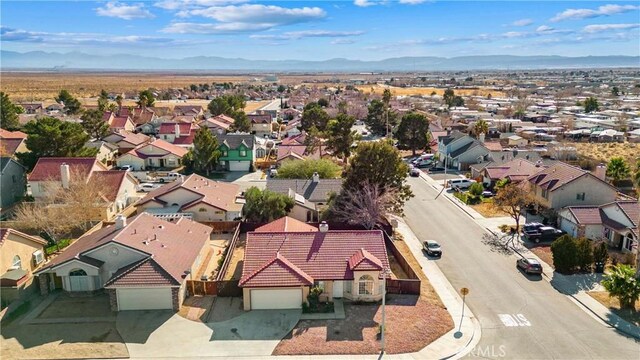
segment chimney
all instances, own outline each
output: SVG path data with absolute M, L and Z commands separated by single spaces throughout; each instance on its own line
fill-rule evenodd
M 319 179 L 319 174 L 316 172 L 314 172 L 312 177 L 312 181 L 315 183 L 318 183 L 320 178 Z
M 180 127 L 178 123 L 176 123 L 175 126 L 175 137 L 178 138 L 180 137 Z
M 127 224 L 126 218 L 124 215 L 120 214 L 118 214 L 115 219 L 115 225 L 116 229 L 123 229 Z
M 69 188 L 70 180 L 70 166 L 65 163 L 64 163 L 60 165 L 61 179 L 62 186 L 65 190 Z
M 325 222 L 327 221 L 322 221 L 319 226 L 319 231 L 322 233 L 324 233 L 328 232 L 329 228 L 329 225 Z
M 485 141 L 485 135 L 484 133 L 480 133 L 478 137 L 479 141 L 482 143 L 486 142 Z
M 606 166 L 602 163 L 598 164 L 593 172 L 593 175 L 602 180 L 605 181 L 606 177 Z

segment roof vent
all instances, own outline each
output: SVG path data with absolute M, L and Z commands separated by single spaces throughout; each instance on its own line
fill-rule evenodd
M 320 225 L 319 224 L 319 229 L 321 233 L 325 233 L 328 232 L 329 228 L 329 225 L 325 222 L 327 221 L 322 221 Z
M 118 214 L 115 219 L 115 226 L 117 230 L 123 229 L 126 225 L 127 224 L 126 217 L 122 214 Z

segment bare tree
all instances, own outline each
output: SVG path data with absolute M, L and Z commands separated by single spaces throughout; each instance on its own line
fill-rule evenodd
M 14 226 L 20 230 L 35 232 L 44 232 L 56 243 L 61 239 L 77 231 L 85 232 L 97 221 L 102 219 L 107 207 L 112 206 L 115 188 L 101 177 L 94 174 L 88 181 L 86 175 L 78 172 L 72 172 L 68 186 L 64 188 L 59 180 L 45 181 L 43 196 L 39 197 L 37 202 L 24 202 L 18 206 L 15 213 Z
M 509 183 L 500 189 L 499 189 L 494 199 L 494 205 L 500 210 L 507 214 L 514 219 L 516 224 L 515 231 L 515 236 L 519 241 L 520 237 L 520 214 L 527 208 L 536 204 L 536 201 L 527 189 L 525 189 L 519 184 Z
M 331 214 L 335 220 L 353 224 L 358 224 L 362 225 L 367 229 L 372 229 L 383 220 L 386 214 L 394 212 L 395 199 L 398 195 L 398 191 L 392 188 L 382 187 L 376 184 L 372 184 L 367 181 L 358 188 L 343 189 L 342 193 L 338 197 L 330 210 Z

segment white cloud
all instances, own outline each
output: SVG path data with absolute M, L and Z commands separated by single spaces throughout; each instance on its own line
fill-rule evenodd
M 40 43 L 56 45 L 141 45 L 149 46 L 156 45 L 162 46 L 171 45 L 177 45 L 185 42 L 169 38 L 133 35 L 120 36 L 116 36 L 99 33 L 70 33 L 62 32 L 58 33 L 50 32 L 38 32 L 4 27 L 0 27 L 0 37 L 2 41 L 12 42 L 35 43 Z
M 249 0 L 163 0 L 155 3 L 154 2 L 154 6 L 164 9 L 169 10 L 191 9 L 196 8 L 215 6 L 221 6 L 234 4 L 245 3 Z
M 144 4 L 139 3 L 129 5 L 115 1 L 106 3 L 105 7 L 101 7 L 96 9 L 96 14 L 100 16 L 110 17 L 114 17 L 126 20 L 130 20 L 140 18 L 152 18 L 155 16 L 150 12 L 144 8 Z
M 423 3 L 429 1 L 427 0 L 399 0 L 399 3 L 402 4 L 414 5 Z
M 359 7 L 366 7 L 378 5 L 384 5 L 389 3 L 394 0 L 354 0 L 354 5 L 358 6 Z M 432 0 L 398 0 L 399 5 L 400 4 L 409 5 L 415 5 L 420 4 L 431 1 Z
M 518 27 L 531 25 L 533 22 L 533 20 L 529 19 L 520 19 L 511 23 L 512 26 L 518 26 Z
M 346 38 L 338 38 L 340 39 L 335 39 L 330 42 L 330 44 L 335 45 L 345 45 L 354 44 L 355 42 L 355 40 Z
M 304 38 L 335 38 L 346 37 L 359 36 L 365 33 L 362 31 L 339 31 L 317 30 L 307 30 L 303 31 L 284 32 L 283 34 L 275 35 L 268 34 L 264 35 L 252 35 L 249 37 L 256 39 L 283 40 L 296 40 Z
M 592 25 L 588 25 L 584 27 L 582 31 L 586 33 L 597 33 L 609 31 L 624 30 L 628 30 L 633 29 L 640 28 L 640 24 L 596 24 Z
M 546 25 L 542 25 L 536 28 L 536 32 L 540 32 L 538 33 L 545 32 L 550 32 L 554 30 L 554 28 Z
M 309 22 L 319 20 L 326 16 L 326 12 L 322 9 L 317 7 L 285 8 L 277 6 L 256 4 L 246 4 L 238 6 L 218 6 L 180 11 L 181 17 L 198 16 L 216 20 L 216 23 L 175 22 L 167 26 L 162 31 L 168 33 L 189 33 L 207 34 L 255 31 L 266 30 L 280 26 Z
M 634 5 L 623 5 L 610 4 L 601 6 L 596 9 L 568 9 L 555 15 L 550 21 L 556 22 L 566 20 L 570 20 L 592 18 L 604 16 L 609 16 L 636 10 L 640 10 L 640 6 Z

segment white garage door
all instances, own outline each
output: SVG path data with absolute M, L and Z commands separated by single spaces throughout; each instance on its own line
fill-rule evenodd
M 270 309 L 292 309 L 301 308 L 302 300 L 302 289 L 279 289 L 275 290 L 251 290 L 251 310 Z
M 229 161 L 229 170 L 232 171 L 249 171 L 250 166 L 250 162 L 248 161 Z
M 117 289 L 117 297 L 119 310 L 147 310 L 168 309 L 172 309 L 173 305 L 171 293 L 171 288 L 166 288 L 145 288 Z

